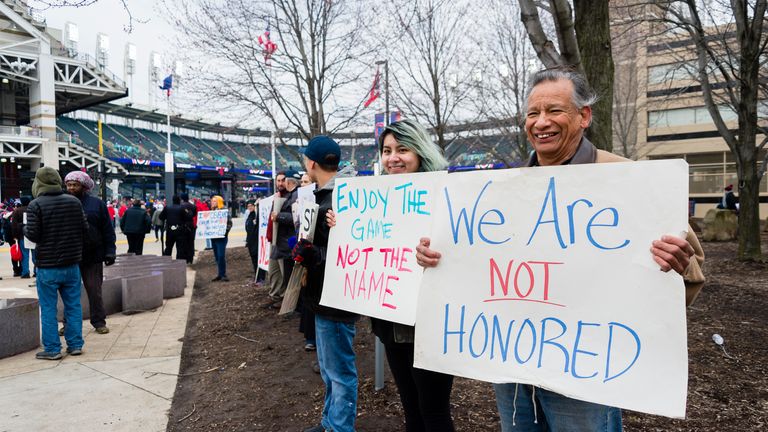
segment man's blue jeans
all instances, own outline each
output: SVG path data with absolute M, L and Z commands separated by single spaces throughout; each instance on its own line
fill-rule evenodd
M 223 238 L 217 238 L 211 239 L 214 257 L 217 265 L 218 271 L 218 277 L 222 278 L 226 276 L 226 246 L 228 241 L 227 236 Z
M 30 253 L 30 249 L 25 247 L 25 243 L 22 237 L 19 241 L 19 248 L 22 253 L 21 266 L 21 276 L 30 276 L 29 259 Z
M 80 299 L 81 287 L 81 276 L 78 264 L 69 266 L 52 268 L 37 268 L 37 276 L 36 283 L 41 313 L 41 322 L 43 346 L 46 352 L 61 352 L 61 344 L 58 334 L 58 325 L 56 316 L 58 295 L 60 294 L 64 305 L 64 313 L 67 323 L 64 336 L 67 343 L 67 347 L 71 349 L 81 349 L 84 343 L 82 336 L 82 312 Z
M 354 323 L 348 323 L 333 321 L 316 314 L 315 319 L 316 341 L 317 354 L 321 377 L 325 385 L 325 397 L 321 423 L 324 428 L 336 432 L 353 432 L 355 426 L 358 381 L 353 346 L 353 341 L 356 331 Z
M 547 431 L 570 432 L 620 432 L 622 428 L 621 409 L 573 399 L 538 387 L 528 385 L 511 383 L 509 384 L 494 384 L 498 411 L 501 419 L 502 432 L 542 432 Z M 515 398 L 516 386 L 517 394 Z

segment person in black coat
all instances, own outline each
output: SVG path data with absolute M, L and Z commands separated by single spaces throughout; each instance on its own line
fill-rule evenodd
M 80 271 L 84 287 L 88 296 L 90 312 L 90 322 L 98 334 L 104 334 L 109 333 L 109 329 L 106 325 L 106 312 L 103 305 L 102 295 L 103 267 L 104 263 L 108 266 L 114 264 L 116 257 L 116 237 L 112 221 L 105 203 L 88 192 L 94 188 L 94 182 L 87 173 L 80 171 L 73 171 L 65 176 L 65 183 L 68 193 L 79 199 L 81 203 L 88 222 L 88 231 L 85 238 L 82 259 L 80 263 Z M 64 328 L 59 333 L 63 334 Z
M 248 201 L 247 206 L 247 211 L 248 215 L 245 222 L 246 240 L 246 245 L 253 265 L 254 273 L 258 276 L 259 271 L 258 264 L 259 236 L 258 231 L 259 225 L 258 227 L 259 220 L 254 201 Z
M 181 198 L 177 195 L 172 196 L 172 204 L 165 207 L 161 212 L 159 219 L 165 222 L 166 234 L 166 241 L 163 255 L 171 256 L 175 244 L 176 246 L 176 259 L 187 259 L 186 242 L 191 234 L 189 230 L 189 222 L 193 217 L 186 209 L 181 206 Z
M 195 244 L 194 244 L 196 232 L 197 208 L 194 204 L 189 201 L 189 197 L 187 193 L 181 193 L 180 196 L 182 209 L 183 207 L 189 215 L 189 219 L 187 222 L 187 229 L 190 234 L 184 238 L 185 243 L 182 247 L 185 253 L 185 259 L 190 265 L 193 261 Z
M 141 200 L 135 199 L 133 203 L 132 207 L 127 210 L 120 221 L 121 231 L 126 235 L 129 246 L 128 253 L 134 252 L 137 255 L 142 255 L 143 251 L 143 246 L 145 235 L 151 231 L 151 219 L 147 212 L 143 209 Z
M 27 223 L 23 228 L 23 235 L 36 244 L 37 256 L 37 278 L 36 282 L 40 311 L 43 351 L 36 354 L 36 359 L 53 360 L 61 359 L 61 343 L 57 330 L 56 310 L 57 298 L 61 296 L 68 324 L 64 335 L 67 345 L 67 352 L 71 355 L 81 355 L 83 346 L 82 329 L 82 313 L 80 301 L 81 281 L 79 266 L 82 256 L 84 239 L 88 231 L 88 224 L 80 200 L 63 192 L 61 178 L 55 169 L 45 166 L 36 171 L 32 189 L 34 199 L 26 209 Z

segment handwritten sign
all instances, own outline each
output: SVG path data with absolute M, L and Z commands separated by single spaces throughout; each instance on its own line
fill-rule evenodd
M 296 204 L 298 208 L 298 238 L 312 240 L 314 233 L 315 224 L 319 207 L 315 201 L 314 191 L 316 187 L 315 182 L 298 189 L 298 194 Z
M 333 198 L 333 203 L 337 224 L 330 232 L 323 293 L 321 304 L 395 322 L 410 325 L 414 324 L 416 317 L 416 302 L 423 270 L 416 264 L 415 251 L 419 239 L 428 233 L 432 212 L 432 195 L 438 181 L 446 176 L 446 172 L 361 178 L 346 178 L 337 180 Z
M 273 200 L 273 196 L 272 196 L 259 200 L 257 207 L 258 215 L 258 233 L 259 237 L 258 262 L 259 269 L 268 270 L 271 244 L 267 239 L 267 233 L 269 222 L 270 224 L 269 218 L 272 210 Z
M 214 210 L 212 211 L 201 211 L 197 213 L 198 222 L 195 237 L 197 239 L 204 239 L 221 238 L 225 237 L 228 217 L 228 210 Z
M 680 275 L 660 272 L 649 251 L 652 242 L 667 233 L 681 237 L 687 228 L 688 166 L 681 160 L 529 168 L 448 175 L 438 189 L 433 206 L 432 247 L 443 255 L 438 266 L 425 272 L 420 289 L 416 327 L 415 367 L 498 383 L 511 382 L 533 384 L 573 398 L 670 417 L 684 417 L 687 383 L 685 292 Z

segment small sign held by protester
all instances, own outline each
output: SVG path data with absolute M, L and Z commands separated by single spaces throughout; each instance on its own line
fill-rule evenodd
M 198 222 L 195 239 L 206 239 L 221 238 L 225 237 L 227 226 L 228 210 L 214 210 L 212 211 L 202 211 L 197 213 Z

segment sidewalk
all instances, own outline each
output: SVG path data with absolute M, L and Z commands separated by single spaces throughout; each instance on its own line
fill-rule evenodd
M 165 300 L 162 307 L 156 310 L 132 315 L 114 314 L 107 317 L 110 334 L 98 335 L 87 320 L 83 322 L 84 354 L 78 357 L 66 356 L 60 361 L 35 360 L 35 350 L 0 360 L 0 432 L 54 431 L 58 432 L 87 430 L 112 431 L 165 431 L 168 415 L 176 385 L 183 339 L 195 275 L 195 271 L 187 270 L 188 285 L 183 297 Z M 37 297 L 33 279 L 13 278 L 6 253 L 0 260 L 0 298 Z M 159 244 L 152 244 L 148 236 L 144 253 L 159 253 Z M 118 242 L 118 252 L 127 247 Z

